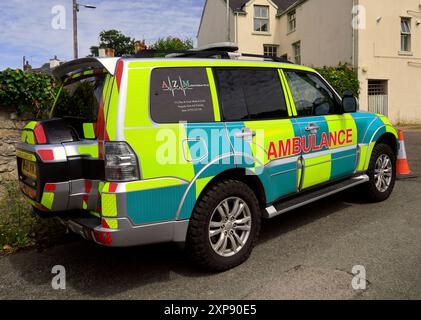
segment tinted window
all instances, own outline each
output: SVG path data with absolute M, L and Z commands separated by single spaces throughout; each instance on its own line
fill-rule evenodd
M 339 113 L 340 107 L 338 102 L 333 93 L 323 81 L 316 75 L 311 73 L 291 71 L 284 71 L 287 80 L 289 84 L 296 108 L 298 116 L 319 116 Z
M 288 113 L 278 72 L 276 69 L 244 69 L 238 68 L 234 69 L 216 68 L 214 72 L 218 87 L 219 100 L 224 120 L 229 121 L 254 120 L 274 119 L 288 117 Z
M 83 77 L 77 78 L 73 81 L 68 81 L 61 92 L 55 108 L 54 115 L 56 117 L 81 117 L 87 122 L 96 122 L 105 82 L 105 75 L 93 77 Z
M 151 116 L 154 121 L 158 123 L 199 122 L 210 122 L 214 121 L 214 115 L 209 83 L 205 68 L 161 68 L 152 70 L 150 103 L 151 105 Z

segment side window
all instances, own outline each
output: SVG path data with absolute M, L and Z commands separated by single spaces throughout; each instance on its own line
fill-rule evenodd
M 282 87 L 277 69 L 269 69 L 257 68 L 253 69 L 247 68 L 215 68 L 214 73 L 218 89 L 219 100 L 223 118 L 226 121 L 256 120 L 275 119 L 288 117 L 288 113 Z
M 152 120 L 158 123 L 171 123 L 186 122 L 195 123 L 210 122 L 214 121 L 214 114 L 209 82 L 205 68 L 185 67 L 187 68 L 159 68 L 152 70 L 150 100 L 150 112 Z
M 296 71 L 284 71 L 285 75 L 291 90 L 295 104 L 298 116 L 319 116 L 333 114 L 338 114 L 340 110 L 340 106 L 332 91 L 328 87 L 317 75 L 311 73 Z

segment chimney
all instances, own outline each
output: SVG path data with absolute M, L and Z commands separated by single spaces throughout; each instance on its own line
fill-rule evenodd
M 52 69 L 60 65 L 60 60 L 56 57 L 58 56 L 54 56 L 54 58 L 52 59 L 50 59 L 50 69 Z
M 32 70 L 32 67 L 29 63 L 29 61 L 26 61 L 24 67 L 24 71 L 28 71 Z
M 145 40 L 141 41 L 136 41 L 135 44 L 135 53 L 137 53 L 141 51 L 143 51 L 147 49 L 147 47 L 145 43 Z
M 105 48 L 105 56 L 108 57 L 114 57 L 115 55 L 115 50 L 111 48 Z

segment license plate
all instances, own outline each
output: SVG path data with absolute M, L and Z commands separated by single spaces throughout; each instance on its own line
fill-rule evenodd
M 25 194 L 32 199 L 35 199 L 37 194 L 37 191 L 34 189 L 28 186 L 25 183 L 21 182 L 20 183 L 20 187 L 23 193 Z
M 37 168 L 36 163 L 28 160 L 23 159 L 22 162 L 22 173 L 27 176 L 33 179 L 37 179 Z

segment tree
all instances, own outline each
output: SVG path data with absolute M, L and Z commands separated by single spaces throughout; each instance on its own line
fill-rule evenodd
M 193 48 L 193 43 L 192 39 L 188 39 L 182 40 L 176 37 L 173 37 L 169 36 L 167 37 L 158 39 L 151 47 L 150 45 L 150 49 L 159 50 L 188 50 Z
M 115 30 L 105 30 L 100 33 L 100 42 L 99 46 L 92 46 L 90 49 L 92 56 L 98 56 L 99 52 L 98 53 L 99 48 L 111 48 L 115 50 L 115 56 L 131 55 L 135 54 L 135 41 L 136 40 L 124 35 L 121 31 Z

